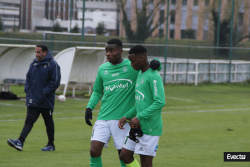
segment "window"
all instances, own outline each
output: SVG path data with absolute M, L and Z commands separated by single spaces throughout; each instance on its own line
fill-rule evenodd
M 243 13 L 239 13 L 238 16 L 238 25 L 241 26 L 243 25 Z
M 182 0 L 182 5 L 185 6 L 187 5 L 187 0 Z
M 174 38 L 174 35 L 175 31 L 176 30 L 172 29 L 170 31 L 170 38 Z
M 194 0 L 193 2 L 193 6 L 198 6 L 198 0 Z
M 160 19 L 159 20 L 160 24 L 163 24 L 164 22 L 164 10 L 160 10 Z
M 205 6 L 209 6 L 210 0 L 205 0 Z
M 159 38 L 162 38 L 164 36 L 163 29 L 159 29 Z
M 186 30 L 181 30 L 181 39 L 187 38 L 186 37 L 186 35 L 184 34 L 186 34 L 185 31 Z
M 208 30 L 203 30 L 203 40 L 208 40 Z
M 170 14 L 171 15 L 170 19 L 170 23 L 173 24 L 175 23 L 175 11 L 171 11 Z
M 176 0 L 171 0 L 171 5 L 176 5 Z

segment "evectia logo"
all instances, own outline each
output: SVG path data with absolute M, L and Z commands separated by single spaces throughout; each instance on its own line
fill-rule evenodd
M 116 91 L 127 88 L 128 87 L 128 83 L 124 84 L 115 85 L 106 87 L 105 86 L 105 90 L 108 91 L 108 90 L 112 91 L 116 90 Z

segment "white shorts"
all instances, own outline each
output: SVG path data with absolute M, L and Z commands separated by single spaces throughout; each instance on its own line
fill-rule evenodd
M 114 141 L 114 145 L 116 148 L 116 149 L 120 150 L 122 149 L 123 141 L 127 134 L 130 128 L 128 123 L 127 122 L 124 126 L 124 129 L 120 129 L 118 126 L 118 124 L 119 120 L 97 120 L 93 128 L 91 138 L 91 142 L 92 140 L 99 141 L 105 143 L 104 147 L 107 148 L 109 142 L 112 135 Z
M 123 148 L 128 149 L 126 150 L 134 151 L 135 154 L 144 155 L 152 156 L 156 156 L 156 154 L 158 147 L 159 137 L 161 136 L 152 136 L 144 134 L 143 135 L 142 137 L 138 137 L 139 142 L 137 143 L 132 140 L 127 136 L 129 136 L 129 132 L 124 140 L 123 144 Z

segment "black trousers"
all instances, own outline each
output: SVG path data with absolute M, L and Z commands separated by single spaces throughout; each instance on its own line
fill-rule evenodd
M 53 110 L 52 110 L 48 108 L 29 107 L 27 107 L 27 108 L 27 114 L 25 122 L 25 124 L 21 133 L 19 139 L 22 143 L 24 143 L 26 138 L 32 129 L 34 124 L 37 120 L 40 114 L 41 113 L 43 117 L 45 123 L 48 139 L 48 144 L 46 145 L 50 145 L 54 146 L 54 123 L 52 113 L 53 115 Z

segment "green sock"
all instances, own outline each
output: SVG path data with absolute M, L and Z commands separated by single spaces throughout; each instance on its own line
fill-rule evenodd
M 102 163 L 101 156 L 99 157 L 95 157 L 97 158 L 90 157 L 90 167 L 103 167 Z
M 134 159 L 134 161 L 132 163 L 128 164 L 125 165 L 128 167 L 140 167 L 140 166 L 136 159 Z
M 120 160 L 121 166 L 122 167 L 126 167 L 125 163 L 124 162 Z

